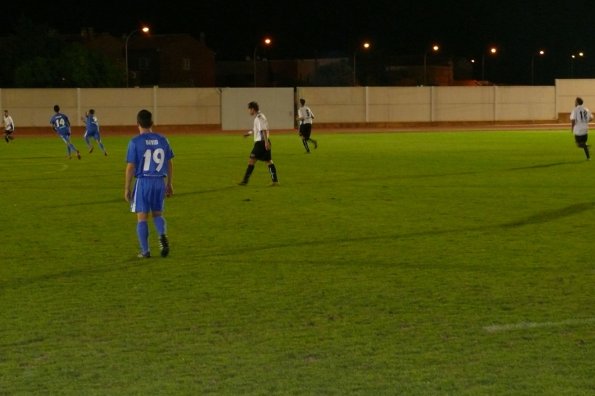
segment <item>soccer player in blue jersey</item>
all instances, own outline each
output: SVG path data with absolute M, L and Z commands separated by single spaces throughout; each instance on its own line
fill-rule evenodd
M 159 237 L 160 253 L 163 258 L 169 254 L 169 244 L 166 232 L 166 222 L 162 214 L 166 197 L 173 195 L 172 181 L 173 177 L 173 164 L 172 159 L 174 155 L 167 139 L 163 136 L 152 131 L 153 122 L 152 113 L 147 110 L 141 110 L 137 116 L 137 122 L 140 134 L 130 140 L 127 152 L 127 163 L 125 175 L 125 188 L 124 199 L 131 204 L 131 211 L 137 215 L 137 235 L 140 243 L 141 251 L 138 255 L 139 258 L 151 258 L 148 239 L 149 233 L 148 220 L 150 212 Z M 131 191 L 132 181 L 136 177 L 133 191 Z
M 93 152 L 94 147 L 90 139 L 91 138 L 97 141 L 100 148 L 106 157 L 108 155 L 102 142 L 99 129 L 99 125 L 97 117 L 95 115 L 95 109 L 90 109 L 83 118 L 86 126 L 86 130 L 84 136 L 85 141 L 88 147 L 89 153 Z
M 67 147 L 67 155 L 70 160 L 74 151 L 79 161 L 81 158 L 80 152 L 76 148 L 70 141 L 71 131 L 69 118 L 65 114 L 61 113 L 59 105 L 55 105 L 54 110 L 55 114 L 51 117 L 50 124 L 54 130 L 60 137 Z

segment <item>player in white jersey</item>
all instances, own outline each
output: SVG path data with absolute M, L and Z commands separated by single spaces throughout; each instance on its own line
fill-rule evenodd
M 311 134 L 312 126 L 314 115 L 309 107 L 305 105 L 305 100 L 302 98 L 300 101 L 301 106 L 298 110 L 298 117 L 297 119 L 299 123 L 299 134 L 302 140 L 302 142 L 306 150 L 306 153 L 310 153 L 308 141 L 313 142 L 315 150 L 318 145 L 316 140 L 310 138 Z
M 270 136 L 268 122 L 265 115 L 260 112 L 258 103 L 253 101 L 248 104 L 248 109 L 251 116 L 254 116 L 254 120 L 253 129 L 245 133 L 244 138 L 252 134 L 254 138 L 254 145 L 249 158 L 248 165 L 243 180 L 237 184 L 246 186 L 254 169 L 256 161 L 259 160 L 266 162 L 271 176 L 272 181 L 271 186 L 278 186 L 278 181 L 277 174 L 275 165 L 272 160 Z
M 14 122 L 12 118 L 9 114 L 8 110 L 4 111 L 3 123 L 5 132 L 4 138 L 7 143 L 8 143 L 15 138 L 12 135 L 15 129 Z
M 583 105 L 583 99 L 578 96 L 575 100 L 575 106 L 570 115 L 571 125 L 571 131 L 574 136 L 576 145 L 584 150 L 587 160 L 590 160 L 589 145 L 587 144 L 588 136 L 589 122 L 593 120 L 593 116 L 590 110 Z

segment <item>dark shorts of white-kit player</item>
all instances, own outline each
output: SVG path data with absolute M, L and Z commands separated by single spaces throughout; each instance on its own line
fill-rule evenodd
M 312 124 L 308 123 L 302 123 L 299 127 L 299 131 L 300 135 L 304 137 L 305 139 L 309 139 L 311 135 Z
M 271 161 L 272 157 L 271 152 L 271 150 L 266 150 L 265 143 L 262 139 L 261 141 L 256 141 L 251 152 L 250 157 L 258 160 L 265 161 Z M 269 141 L 269 146 L 270 144 L 270 139 Z
M 587 142 L 588 138 L 588 134 L 583 134 L 585 135 L 576 135 L 574 136 L 576 144 L 579 145 L 584 144 Z

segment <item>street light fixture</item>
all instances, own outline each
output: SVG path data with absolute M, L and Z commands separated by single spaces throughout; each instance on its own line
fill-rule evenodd
M 535 73 L 535 56 L 543 56 L 545 55 L 545 51 L 544 50 L 540 50 L 536 53 L 532 54 L 531 59 L 531 85 L 535 85 L 535 81 L 534 77 Z
M 260 45 L 269 46 L 272 44 L 272 39 L 268 37 L 265 37 L 262 42 L 262 43 L 257 44 L 254 48 L 253 55 L 253 72 L 254 86 L 258 85 L 257 84 L 257 73 L 256 62 L 257 50 Z
M 423 75 L 424 86 L 427 85 L 428 75 L 428 70 L 427 61 L 428 51 L 424 51 L 423 62 L 423 69 L 424 77 Z M 439 45 L 435 44 L 431 47 L 431 52 L 437 53 L 440 49 Z
M 356 71 L 356 61 L 358 48 L 355 49 L 353 56 L 353 86 L 355 86 L 357 82 Z M 361 48 L 364 50 L 368 50 L 371 46 L 371 44 L 370 43 L 366 41 L 367 42 L 363 42 Z
M 125 57 L 126 79 L 126 87 L 130 86 L 129 85 L 129 73 L 128 52 L 128 44 L 129 40 L 135 33 L 142 32 L 146 34 L 149 33 L 150 30 L 148 26 L 144 26 L 140 29 L 136 29 L 130 32 L 127 36 L 125 42 Z
M 486 53 L 482 54 L 482 61 L 481 68 L 482 72 L 481 77 L 482 77 L 482 81 L 485 81 L 485 54 Z M 489 50 L 489 54 L 494 55 L 497 53 L 497 48 L 495 47 L 491 47 Z

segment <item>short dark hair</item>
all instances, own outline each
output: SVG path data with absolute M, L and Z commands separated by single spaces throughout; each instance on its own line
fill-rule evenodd
M 576 99 L 576 103 L 579 105 L 582 105 L 583 103 L 583 99 L 581 97 L 577 97 Z
M 301 105 L 305 105 L 305 99 L 301 98 L 299 101 L 300 101 Z
M 252 101 L 248 104 L 248 108 L 251 109 L 253 109 L 258 112 L 259 110 L 259 106 L 257 102 L 253 101 Z
M 143 128 L 149 128 L 153 126 L 152 114 L 150 111 L 143 109 L 137 114 L 137 123 Z
M 53 108 L 55 112 L 59 112 L 60 110 L 60 106 L 56 104 Z
M 89 114 L 95 114 L 95 110 L 94 109 L 90 109 L 89 112 Z

